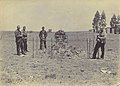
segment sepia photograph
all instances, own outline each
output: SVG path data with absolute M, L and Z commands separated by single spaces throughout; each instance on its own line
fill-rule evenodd
M 0 86 L 120 86 L 120 0 L 0 0 Z

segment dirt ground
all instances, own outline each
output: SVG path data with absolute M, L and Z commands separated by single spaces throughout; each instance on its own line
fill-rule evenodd
M 56 53 L 56 51 L 52 51 L 52 53 L 49 51 L 51 51 L 51 47 L 54 43 L 54 33 L 48 33 L 47 44 L 47 48 L 46 52 L 39 50 L 39 43 L 38 32 L 30 33 L 28 35 L 28 48 L 29 52 L 24 56 L 17 56 L 16 53 L 16 46 L 15 42 L 14 33 L 12 32 L 0 32 L 0 81 L 1 85 L 0 86 L 50 86 L 119 86 L 119 82 L 118 84 L 117 79 L 119 77 L 118 72 L 119 57 L 118 54 L 119 38 L 117 34 L 108 34 L 107 36 L 107 40 L 105 52 L 105 58 L 103 59 L 90 59 L 91 56 L 93 51 L 93 47 L 95 44 L 95 34 L 93 35 L 92 33 L 88 32 L 70 32 L 66 33 L 68 36 L 68 42 L 67 47 L 68 45 L 68 50 L 74 48 L 72 52 L 63 53 L 67 50 L 61 50 L 62 53 Z M 87 39 L 91 39 L 90 44 L 87 48 Z M 89 55 L 87 49 L 89 46 L 90 50 L 89 48 Z

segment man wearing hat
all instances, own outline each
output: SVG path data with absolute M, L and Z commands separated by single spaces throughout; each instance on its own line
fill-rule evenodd
M 106 42 L 106 33 L 105 29 L 101 29 L 99 32 L 99 34 L 97 36 L 96 40 L 97 42 L 95 46 L 92 59 L 96 59 L 96 55 L 99 49 L 100 47 L 101 49 L 101 53 L 102 51 L 101 58 L 104 59 L 104 50 L 106 49 L 104 49 Z
M 23 40 L 22 35 L 20 29 L 20 25 L 18 25 L 17 28 L 18 29 L 14 32 L 15 36 L 16 40 L 15 38 L 16 42 L 17 54 L 18 55 L 20 55 L 20 51 L 21 49 L 21 53 L 25 55 L 24 50 Z
M 44 47 L 46 50 L 46 44 L 47 32 L 45 31 L 45 27 L 42 27 L 42 29 L 39 34 L 40 42 L 40 49 L 41 51 L 44 43 Z
M 27 35 L 26 26 L 23 26 L 22 34 L 23 38 L 24 50 L 26 52 L 28 52 L 27 45 Z

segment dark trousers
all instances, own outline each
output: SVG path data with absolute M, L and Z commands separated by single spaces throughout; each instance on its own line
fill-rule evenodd
M 44 43 L 44 48 L 46 48 L 46 40 L 40 40 L 40 47 L 41 51 Z
M 28 51 L 27 48 L 27 39 L 24 39 L 23 43 L 24 41 L 24 51 Z
M 105 43 L 103 43 L 97 42 L 94 49 L 93 58 L 94 60 L 96 58 L 96 54 L 97 54 L 99 48 L 101 48 L 101 53 L 102 51 L 101 58 L 104 58 L 104 49 Z
M 20 51 L 21 49 L 21 53 L 24 54 L 24 46 L 22 42 L 16 42 L 17 51 L 17 55 L 20 55 Z

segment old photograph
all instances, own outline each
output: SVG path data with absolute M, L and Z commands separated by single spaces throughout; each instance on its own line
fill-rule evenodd
M 119 61 L 120 55 L 120 0 L 0 0 L 0 86 L 120 86 L 120 59 Z

